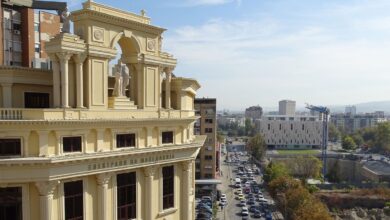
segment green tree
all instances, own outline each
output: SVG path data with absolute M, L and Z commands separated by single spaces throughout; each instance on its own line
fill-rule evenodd
M 352 137 L 347 135 L 347 136 L 344 137 L 342 141 L 342 145 L 343 149 L 350 150 L 352 150 L 356 148 L 356 144 L 353 139 Z
M 262 135 L 260 134 L 258 134 L 253 137 L 250 138 L 247 143 L 247 147 L 249 150 L 250 155 L 254 158 L 259 161 L 262 160 L 265 155 L 266 149 L 266 145 Z
M 294 159 L 287 161 L 286 164 L 291 174 L 298 176 L 305 180 L 309 178 L 320 178 L 321 176 L 322 162 L 318 158 L 313 156 L 305 157 L 300 156 Z
M 254 134 L 254 125 L 253 125 L 251 120 L 250 118 L 246 118 L 245 121 L 245 135 L 249 136 L 253 136 Z
M 273 163 L 271 162 L 267 167 L 264 174 L 264 181 L 266 181 L 268 183 L 277 178 L 280 177 L 289 175 L 288 169 L 286 168 L 285 164 L 281 163 Z
M 332 165 L 328 171 L 328 172 L 326 176 L 328 181 L 336 183 L 339 183 L 341 181 L 341 177 L 339 164 L 339 160 L 335 160 L 337 161 Z
M 302 187 L 300 181 L 293 178 L 287 174 L 283 175 L 281 175 L 275 178 L 271 181 L 269 182 L 268 187 L 269 190 L 272 197 L 274 197 L 278 194 L 282 194 L 286 193 L 287 190 L 292 189 L 296 189 L 300 187 Z
M 352 139 L 353 139 L 355 143 L 358 147 L 362 146 L 363 142 L 364 144 L 364 140 L 363 138 L 359 132 L 356 133 L 352 135 Z
M 341 134 L 339 130 L 334 124 L 330 123 L 329 126 L 329 131 L 328 136 L 329 134 L 329 140 L 333 142 L 334 142 L 338 141 L 341 136 Z
M 386 152 L 390 152 L 390 122 L 387 122 L 383 123 L 379 123 L 376 130 L 375 137 L 375 147 L 378 148 L 379 151 Z

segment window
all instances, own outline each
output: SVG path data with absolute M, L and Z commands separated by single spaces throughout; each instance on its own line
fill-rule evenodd
M 162 171 L 163 175 L 163 209 L 167 209 L 175 207 L 174 206 L 174 167 L 172 166 L 166 166 L 168 167 L 163 167 Z
M 40 44 L 39 43 L 35 43 L 35 51 L 36 53 L 40 53 Z
M 279 125 L 279 130 L 283 129 L 282 128 L 282 125 L 280 123 Z
M 212 160 L 214 158 L 210 155 L 205 155 L 205 160 Z
M 39 23 L 34 23 L 34 30 L 35 32 L 39 32 L 39 26 L 40 28 Z
M 117 148 L 130 147 L 135 147 L 135 134 L 117 134 L 116 137 L 116 146 Z
M 117 216 L 118 220 L 122 220 L 135 219 L 136 217 L 136 175 L 135 171 L 130 173 L 118 174 L 117 177 Z
M 65 220 L 82 220 L 83 218 L 83 183 L 80 179 L 80 181 L 77 181 L 64 183 L 64 190 L 65 210 Z
M 268 124 L 268 130 L 270 130 L 270 124 Z
M 293 124 L 290 125 L 291 129 L 292 131 L 293 129 Z
M 171 131 L 165 131 L 167 132 L 162 132 L 162 144 L 172 144 L 173 142 L 173 132 Z
M 304 124 L 302 124 L 302 130 L 304 130 Z
M 205 119 L 205 123 L 212 124 L 213 123 L 213 119 Z
M 205 133 L 212 133 L 213 131 L 213 129 L 211 128 L 205 128 Z
M 21 140 L 17 138 L 11 139 L 13 138 L 8 138 L 10 139 L 0 139 L 0 157 L 20 156 L 21 156 Z
M 24 98 L 25 108 L 48 108 L 50 107 L 49 102 L 49 94 L 47 93 L 39 93 L 31 92 L 27 92 L 24 94 Z
M 6 220 L 10 219 L 15 220 L 21 220 L 23 219 L 22 212 L 22 188 L 20 187 L 8 187 L 4 188 L 0 188 L 0 219 L 2 220 Z
M 74 137 L 63 137 L 63 152 L 81 152 L 82 146 L 82 140 L 81 136 L 76 136 Z

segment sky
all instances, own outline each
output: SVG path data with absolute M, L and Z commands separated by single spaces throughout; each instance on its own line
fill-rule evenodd
M 218 109 L 242 110 L 252 105 L 258 105 L 266 107 L 277 106 L 279 100 L 286 99 L 296 100 L 298 106 L 307 103 L 321 105 L 343 105 L 374 101 L 390 100 L 390 13 L 390 0 L 205 0 L 97 0 L 97 2 L 137 13 L 144 9 L 154 25 L 168 29 L 164 34 L 163 49 L 178 58 L 178 64 L 174 72 L 177 76 L 196 78 L 202 87 L 198 92 L 198 97 L 217 98 Z M 81 8 L 81 0 L 68 0 L 70 11 Z

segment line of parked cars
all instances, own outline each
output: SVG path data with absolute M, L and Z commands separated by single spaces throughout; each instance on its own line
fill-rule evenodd
M 195 209 L 196 211 L 196 219 L 199 220 L 212 220 L 213 214 L 213 209 L 212 211 L 213 205 L 212 198 L 209 196 L 204 196 L 200 199 L 198 199 L 195 201 L 196 205 Z
M 261 175 L 260 171 L 254 165 L 253 167 L 246 165 L 238 165 L 236 172 L 235 185 L 236 190 L 235 191 L 237 201 L 238 199 L 238 204 L 241 208 L 240 216 L 244 219 L 249 219 L 249 215 L 253 218 L 262 218 L 268 220 L 272 220 L 272 216 L 269 205 L 270 201 L 265 198 L 256 180 L 255 175 Z

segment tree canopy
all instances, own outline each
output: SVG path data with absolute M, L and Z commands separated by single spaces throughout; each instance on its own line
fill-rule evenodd
M 264 156 L 265 156 L 266 150 L 267 147 L 262 135 L 260 134 L 258 134 L 253 137 L 250 138 L 247 143 L 247 148 L 251 156 L 257 160 L 261 161 Z
M 352 137 L 347 135 L 347 136 L 344 137 L 342 141 L 342 145 L 343 149 L 348 150 L 352 150 L 357 148 L 355 147 L 357 147 L 355 142 Z

